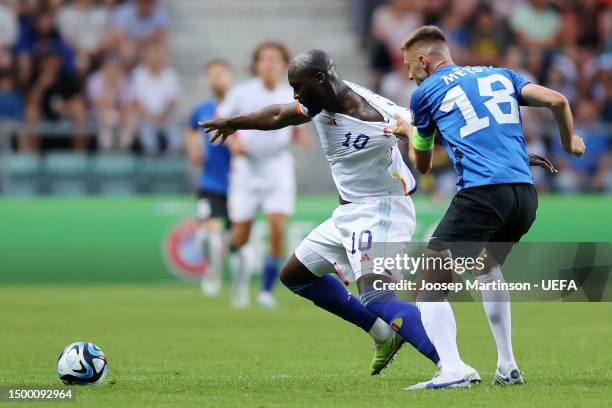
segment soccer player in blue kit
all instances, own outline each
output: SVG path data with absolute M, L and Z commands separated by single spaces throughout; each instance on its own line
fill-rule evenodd
M 411 96 L 413 127 L 399 118 L 393 133 L 399 136 L 411 137 L 417 171 L 425 174 L 431 169 L 435 134 L 444 146 L 456 170 L 458 191 L 428 243 L 427 255 L 431 257 L 486 257 L 485 268 L 473 272 L 480 283 L 505 282 L 500 269 L 514 244 L 528 231 L 535 219 L 538 201 L 530 170 L 521 123 L 519 105 L 550 108 L 559 127 L 561 143 L 566 152 L 579 157 L 585 152 L 585 145 L 581 137 L 573 134 L 573 119 L 567 99 L 556 91 L 530 83 L 517 73 L 505 68 L 458 66 L 453 63 L 448 45 L 442 32 L 436 26 L 423 26 L 407 36 L 402 45 L 405 63 L 418 86 Z M 456 324 L 452 309 L 446 298 L 446 292 L 429 290 L 417 292 L 417 302 L 426 331 L 439 354 L 442 370 L 430 380 L 414 385 L 408 389 L 469 388 L 471 383 L 465 376 L 466 364 L 461 360 L 456 343 Z M 511 316 L 508 290 L 482 290 L 484 308 L 497 345 L 498 359 L 494 383 L 502 385 L 521 384 L 525 382 L 514 357 L 511 340 Z M 423 269 L 417 280 L 417 289 L 424 283 L 449 282 L 453 277 L 440 271 Z
M 203 134 L 198 126 L 198 122 L 214 118 L 218 103 L 222 101 L 232 85 L 232 74 L 228 63 L 223 60 L 213 60 L 205 65 L 206 78 L 213 97 L 202 102 L 195 107 L 190 118 L 190 128 L 187 134 L 187 149 L 190 159 L 194 165 L 201 166 L 201 173 L 198 183 L 198 199 L 196 207 L 196 216 L 199 226 L 196 236 L 197 246 L 204 251 L 209 262 L 209 267 L 201 282 L 203 294 L 207 296 L 215 296 L 220 293 L 222 282 L 222 263 L 224 251 L 223 237 L 224 227 L 223 222 L 228 220 L 227 207 L 228 177 L 230 169 L 230 152 L 228 146 L 220 146 L 211 144 L 209 134 Z

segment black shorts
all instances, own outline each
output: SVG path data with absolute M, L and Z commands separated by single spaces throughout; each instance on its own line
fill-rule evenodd
M 502 265 L 505 261 L 513 246 L 529 230 L 535 219 L 538 202 L 537 192 L 533 185 L 524 183 L 517 184 L 504 184 L 475 187 L 461 190 L 454 197 L 447 211 L 434 232 L 428 246 L 429 248 L 438 251 L 450 249 L 452 256 L 476 258 L 485 247 L 488 253 L 494 257 L 498 264 Z
M 227 223 L 228 218 L 227 201 L 227 195 L 201 190 L 197 192 L 196 215 L 196 219 L 199 221 L 204 221 L 213 218 L 219 218 L 224 219 Z

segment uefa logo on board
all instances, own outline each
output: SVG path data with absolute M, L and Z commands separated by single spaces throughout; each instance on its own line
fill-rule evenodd
M 180 222 L 173 226 L 167 235 L 165 240 L 162 244 L 162 252 L 167 268 L 176 276 L 181 279 L 191 281 L 198 281 L 205 274 L 208 267 L 208 263 L 204 256 L 196 238 L 196 233 L 198 226 L 196 219 L 189 219 Z

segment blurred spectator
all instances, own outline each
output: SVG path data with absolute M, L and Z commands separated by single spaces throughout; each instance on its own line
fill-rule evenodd
M 94 0 L 74 0 L 72 3 L 60 9 L 57 19 L 58 28 L 61 35 L 77 53 L 77 60 L 76 64 L 80 72 L 87 73 L 90 69 L 93 59 L 99 56 L 104 46 L 104 41 L 107 37 L 110 17 L 107 9 L 99 5 L 94 4 Z
M 402 65 L 398 70 L 390 72 L 383 77 L 380 88 L 381 95 L 391 100 L 400 106 L 409 107 L 410 97 L 413 91 L 416 87 L 416 83 L 410 79 L 409 70 L 406 65 Z
M 30 77 L 35 67 L 32 66 L 34 54 L 51 50 L 59 56 L 63 69 L 72 73 L 75 72 L 75 56 L 73 50 L 69 47 L 56 28 L 54 14 L 48 10 L 37 12 L 30 21 L 28 16 L 23 22 L 18 42 L 16 46 L 16 52 L 18 56 L 18 66 L 20 77 L 22 84 L 26 84 Z
M 30 86 L 27 98 L 26 113 L 26 119 L 29 125 L 29 132 L 20 139 L 20 150 L 38 150 L 40 146 L 39 138 L 30 130 L 42 124 L 41 122 L 55 122 L 60 120 L 69 119 L 73 125 L 72 138 L 74 148 L 83 150 L 86 146 L 85 124 L 87 115 L 84 102 L 79 92 L 79 87 L 75 77 L 63 67 L 61 56 L 52 50 L 46 50 L 38 58 L 37 69 Z
M 369 44 L 369 31 L 371 24 L 372 16 L 376 8 L 384 4 L 386 0 L 353 0 L 353 7 L 355 30 L 358 36 L 360 45 L 363 49 Z
M 609 4 L 606 8 L 600 11 L 598 18 L 597 24 L 598 30 L 602 39 L 602 49 L 606 51 L 612 51 L 612 8 Z
M 422 16 L 417 7 L 418 1 L 410 0 L 391 0 L 386 4 L 376 9 L 373 16 L 371 32 L 373 37 L 385 46 L 391 57 L 393 66 L 397 67 L 403 64 L 403 54 L 400 49 L 401 42 L 407 34 L 422 25 Z
M 159 152 L 158 136 L 161 131 L 167 140 L 168 149 L 172 152 L 179 152 L 181 145 L 182 139 L 175 114 L 181 91 L 177 73 L 174 69 L 168 66 L 167 49 L 161 45 L 151 45 L 145 51 L 143 57 L 143 64 L 135 69 L 131 83 L 132 92 L 139 118 L 139 138 L 144 151 L 149 154 L 155 154 Z
M 577 70 L 572 60 L 563 54 L 559 54 L 553 59 L 546 76 L 547 77 L 546 86 L 559 92 L 566 96 L 569 101 L 573 102 L 576 96 L 576 90 L 575 86 L 577 78 Z
M 16 90 L 12 72 L 6 71 L 0 71 L 0 121 L 8 120 L 19 121 L 23 120 L 24 106 L 23 96 Z
M 444 13 L 437 24 L 444 32 L 448 42 L 453 57 L 453 61 L 458 65 L 462 65 L 471 63 L 468 59 L 467 54 L 467 50 L 469 43 L 469 32 L 465 24 L 465 19 L 461 14 L 451 10 L 450 12 Z
M 557 164 L 561 172 L 554 178 L 557 189 L 563 192 L 572 193 L 583 191 L 603 191 L 612 192 L 612 174 L 610 174 L 610 155 L 612 147 L 609 133 L 603 128 L 598 120 L 598 114 L 596 105 L 588 99 L 582 99 L 576 104 L 575 113 L 575 133 L 583 137 L 587 148 L 585 154 L 580 158 L 565 153 L 561 148 L 560 143 L 556 138 L 554 142 Z
M 9 49 L 5 48 L 0 48 L 0 71 L 7 71 L 14 72 L 15 67 L 14 64 L 14 59 L 12 54 Z
M 493 65 L 497 63 L 509 44 L 509 34 L 504 23 L 495 19 L 492 10 L 489 6 L 483 6 L 479 8 L 475 17 L 475 23 L 471 30 L 469 42 L 470 53 L 471 53 L 470 65 Z
M 160 43 L 166 40 L 168 22 L 166 12 L 158 4 L 157 0 L 130 0 L 117 8 L 112 18 L 114 27 L 120 41 L 135 41 L 140 48 L 148 44 Z
M 17 18 L 14 10 L 9 3 L 5 0 L 0 0 L 0 48 L 5 47 L 12 47 L 15 42 L 17 38 L 18 33 L 18 29 Z
M 374 70 L 374 88 L 378 89 L 383 74 L 393 68 L 397 68 L 403 65 L 403 55 L 400 49 L 400 44 L 405 36 L 412 31 L 422 25 L 423 20 L 420 11 L 420 5 L 421 1 L 409 0 L 390 0 L 388 3 L 376 9 L 372 19 L 371 35 L 373 40 L 371 46 L 371 65 Z
M 515 31 L 519 45 L 537 49 L 548 49 L 554 47 L 559 36 L 561 25 L 560 17 L 557 11 L 550 7 L 548 0 L 530 0 L 529 2 L 516 7 L 510 17 L 510 26 Z
M 129 82 L 120 62 L 117 57 L 109 57 L 98 71 L 94 72 L 87 82 L 87 97 L 95 112 L 98 126 L 98 147 L 104 150 L 118 148 L 123 150 L 129 148 L 132 144 L 135 125 L 133 115 L 133 110 L 129 109 Z
M 568 7 L 569 11 L 566 15 L 575 20 L 576 39 L 573 44 L 588 48 L 597 49 L 601 48 L 604 44 L 606 39 L 604 35 L 605 31 L 605 27 L 602 27 L 606 17 L 610 18 L 609 10 L 605 11 L 605 2 L 598 0 L 583 0 L 570 3 L 573 7 Z M 567 29 L 564 20 L 563 31 Z M 608 1 L 608 8 L 610 4 Z
M 505 67 L 513 70 L 517 72 L 523 76 L 527 81 L 532 82 L 537 82 L 533 74 L 524 66 L 523 62 L 525 58 L 523 50 L 519 47 L 515 46 L 511 46 L 506 50 L 505 55 L 505 59 L 501 65 Z

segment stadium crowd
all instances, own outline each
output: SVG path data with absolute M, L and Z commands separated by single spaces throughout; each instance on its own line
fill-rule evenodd
M 416 85 L 408 77 L 398 45 L 406 34 L 424 24 L 436 24 L 443 30 L 451 44 L 454 61 L 459 65 L 492 65 L 512 68 L 530 80 L 545 85 L 566 95 L 572 105 L 575 118 L 575 132 L 583 136 L 588 147 L 585 157 L 578 159 L 562 154 L 553 119 L 546 110 L 522 109 L 523 124 L 529 151 L 550 156 L 562 173 L 551 178 L 539 169 L 534 169 L 534 177 L 540 191 L 552 190 L 565 192 L 600 191 L 612 192 L 612 168 L 610 164 L 612 145 L 612 10 L 610 0 L 463 0 L 459 1 L 437 0 L 354 0 L 356 29 L 361 45 L 369 54 L 373 88 L 402 106 L 408 106 L 411 91 Z M 421 180 L 421 184 L 440 194 L 448 195 L 454 192 L 454 176 L 446 155 L 439 153 L 434 176 Z
M 159 0 L 0 0 L 0 122 L 18 124 L 11 139 L 11 148 L 18 152 L 38 152 L 51 148 L 104 151 L 135 151 L 151 155 L 161 152 L 177 153 L 182 151 L 184 123 L 176 114 L 181 92 L 179 79 L 168 58 L 168 16 Z M 456 64 L 506 66 L 519 72 L 527 78 L 562 92 L 572 103 L 577 133 L 583 136 L 588 147 L 585 157 L 576 159 L 563 154 L 558 144 L 555 123 L 545 110 L 522 109 L 523 123 L 529 150 L 552 158 L 562 172 L 554 178 L 535 168 L 534 177 L 541 191 L 579 192 L 612 192 L 612 75 L 612 0 L 351 0 L 358 40 L 370 60 L 372 89 L 406 107 L 415 82 L 409 80 L 398 45 L 407 33 L 424 24 L 436 24 L 444 30 L 451 44 Z M 433 175 L 421 179 L 420 186 L 437 194 L 448 195 L 454 191 L 454 177 L 446 154 L 438 154 Z M 41 138 L 42 133 L 61 135 L 65 137 Z
M 167 150 L 176 152 L 180 150 L 182 136 L 175 113 L 180 93 L 178 75 L 168 64 L 168 19 L 166 13 L 156 0 L 71 0 L 0 0 L 0 119 L 8 119 L 27 124 L 18 128 L 12 144 L 18 152 L 37 152 L 44 148 L 61 146 L 61 138 L 40 138 L 42 132 L 60 135 L 68 134 L 69 145 L 74 149 L 120 150 L 131 149 L 137 140 L 139 149 L 149 154 L 155 154 L 160 150 L 159 135 L 164 136 Z M 98 135 L 93 139 L 86 137 L 88 132 Z

